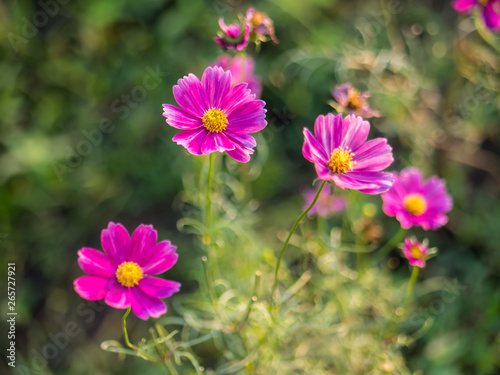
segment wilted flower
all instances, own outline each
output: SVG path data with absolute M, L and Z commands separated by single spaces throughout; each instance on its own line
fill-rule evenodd
M 425 240 L 421 243 L 417 241 L 413 238 L 406 237 L 402 249 L 404 256 L 408 259 L 411 266 L 416 266 L 421 268 L 425 267 L 426 261 L 438 251 L 434 248 L 428 249 L 428 240 Z
M 308 213 L 309 217 L 310 216 L 318 215 L 324 218 L 328 218 L 334 214 L 345 210 L 347 203 L 345 198 L 341 197 L 335 195 L 330 193 L 329 189 L 323 189 L 316 203 L 313 207 Z M 311 188 L 304 190 L 303 194 L 305 201 L 304 210 L 312 203 L 317 193 L 317 189 Z
M 219 45 L 225 49 L 233 49 L 239 51 L 245 48 L 248 44 L 250 32 L 250 27 L 247 25 L 239 25 L 233 24 L 226 26 L 222 18 L 219 19 L 219 24 L 221 31 L 214 39 Z
M 212 66 L 218 66 L 229 72 L 230 70 L 232 77 L 232 86 L 242 83 L 247 83 L 248 87 L 257 98 L 259 98 L 262 88 L 259 77 L 254 75 L 255 63 L 252 57 L 247 55 L 243 59 L 239 54 L 232 58 L 232 57 L 223 53 Z
M 402 170 L 400 174 L 394 173 L 394 183 L 391 189 L 386 193 L 382 195 L 383 203 L 383 211 L 390 216 L 395 216 L 403 228 L 407 229 L 413 226 L 420 226 L 425 230 L 436 229 L 447 223 L 448 219 L 445 214 L 452 209 L 452 201 L 446 189 L 445 182 L 434 175 L 426 181 L 423 181 L 422 172 L 417 168 L 411 167 Z
M 94 249 L 84 247 L 78 251 L 78 262 L 80 266 L 88 275 L 77 278 L 74 282 L 75 291 L 84 299 L 93 300 L 104 299 L 105 303 L 114 308 L 125 309 L 129 307 L 140 318 L 146 320 L 151 316 L 157 318 L 167 311 L 166 304 L 159 298 L 166 298 L 179 291 L 181 284 L 177 282 L 158 278 L 150 276 L 162 273 L 170 269 L 177 261 L 176 247 L 167 240 L 157 243 L 157 233 L 151 225 L 141 225 L 136 229 L 131 237 L 126 229 L 120 224 L 111 223 L 101 233 L 101 242 L 104 253 Z
M 471 12 L 476 8 L 480 12 L 484 25 L 489 29 L 497 33 L 500 29 L 500 0 L 453 0 L 452 3 L 453 8 L 459 12 L 463 14 L 467 14 Z
M 260 131 L 266 127 L 264 101 L 256 99 L 245 83 L 231 87 L 232 74 L 219 67 L 208 67 L 203 74 L 201 82 L 193 73 L 179 80 L 178 84 L 173 87 L 173 94 L 180 108 L 169 104 L 163 104 L 164 111 L 163 115 L 170 126 L 184 130 L 173 137 L 173 141 L 183 146 L 193 155 L 208 154 L 217 151 L 222 152 L 226 151 L 231 157 L 240 162 L 248 162 L 256 144 L 255 139 L 248 134 Z
M 335 87 L 335 88 L 331 93 L 335 100 L 328 103 L 339 113 L 353 114 L 364 118 L 379 117 L 380 113 L 369 106 L 366 101 L 371 95 L 367 92 L 360 92 L 354 88 L 349 82 Z
M 391 173 L 381 172 L 393 162 L 392 149 L 385 138 L 378 138 L 367 141 L 370 125 L 367 121 L 352 115 L 342 118 L 342 113 L 336 116 L 329 114 L 325 116 L 321 115 L 317 117 L 314 127 L 314 136 L 307 128 L 303 128 L 304 137 L 303 154 L 306 159 L 314 163 L 319 179 L 332 181 L 342 189 L 346 188 L 360 191 L 369 194 L 380 194 L 385 192 L 391 187 L 393 178 Z
M 278 39 L 276 38 L 275 33 L 273 22 L 266 14 L 257 10 L 253 7 L 250 7 L 243 18 L 243 22 L 250 30 L 250 38 L 257 43 L 269 41 L 267 37 L 275 44 L 279 43 Z

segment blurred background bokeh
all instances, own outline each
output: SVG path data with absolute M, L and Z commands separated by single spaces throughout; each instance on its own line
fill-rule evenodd
M 273 18 L 279 45 L 263 44 L 256 58 L 256 73 L 261 77 L 269 127 L 259 135 L 256 154 L 243 170 L 259 213 L 275 228 L 287 228 L 302 206 L 301 190 L 315 177 L 313 166 L 302 157 L 302 127 L 311 127 L 317 115 L 333 111 L 328 104 L 334 85 L 351 81 L 358 89 L 372 93 L 371 103 L 383 116 L 372 120 L 372 136 L 387 136 L 396 157 L 391 171 L 415 164 L 428 176 L 436 174 L 445 179 L 455 204 L 446 226 L 435 232 L 423 233 L 440 252 L 423 272 L 423 278 L 440 277 L 454 283 L 441 285 L 419 300 L 422 313 L 434 316 L 432 328 L 404 353 L 409 369 L 425 375 L 500 374 L 500 113 L 500 39 L 484 30 L 477 18 L 458 16 L 448 1 L 372 0 L 275 0 L 267 1 L 221 0 L 69 1 L 44 0 L 0 2 L 1 59 L 0 64 L 0 236 L 2 285 L 6 285 L 6 262 L 16 262 L 17 298 L 16 369 L 7 368 L 3 353 L 1 366 L 15 374 L 157 374 L 158 366 L 131 357 L 118 362 L 116 355 L 102 351 L 98 345 L 105 339 L 121 337 L 121 311 L 82 300 L 73 290 L 72 280 L 83 274 L 77 264 L 77 250 L 85 245 L 100 249 L 100 231 L 111 221 L 123 223 L 130 231 L 141 223 L 152 223 L 162 237 L 178 245 L 180 258 L 167 277 L 183 284 L 182 294 L 198 291 L 201 249 L 197 240 L 175 228 L 184 208 L 178 201 L 184 178 L 200 167 L 194 158 L 170 140 L 176 131 L 165 124 L 160 104 L 173 102 L 172 87 L 184 74 L 200 74 L 222 52 L 214 40 L 219 16 L 229 23 L 252 4 Z M 382 214 L 380 198 L 357 195 L 359 207 L 368 207 L 371 228 L 378 228 L 367 241 L 388 239 L 397 231 L 398 223 Z M 397 266 L 398 252 L 393 251 L 392 266 L 396 275 L 407 275 L 407 267 Z M 149 323 L 131 319 L 131 333 L 148 330 Z M 1 299 L 2 325 L 7 309 L 6 290 L 3 286 Z M 59 342 L 60 347 L 46 359 L 45 345 Z M 2 333 L 0 346 L 5 354 L 7 341 Z M 176 315 L 169 300 L 170 315 Z

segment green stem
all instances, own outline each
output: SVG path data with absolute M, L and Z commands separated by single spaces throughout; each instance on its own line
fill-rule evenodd
M 138 347 L 132 344 L 129 340 L 129 339 L 126 327 L 126 319 L 128 315 L 129 315 L 131 311 L 131 307 L 128 307 L 122 319 L 122 323 L 123 331 L 125 342 L 130 349 L 138 350 Z
M 406 295 L 404 306 L 404 314 L 407 315 L 412 301 L 414 287 L 416 283 L 418 276 L 419 270 L 420 268 L 416 266 L 413 266 L 412 273 L 409 282 L 407 286 Z
M 319 198 L 321 192 L 327 182 L 328 181 L 324 180 L 321 185 L 314 199 L 310 205 L 302 213 L 298 218 L 295 223 L 288 236 L 284 244 L 279 257 L 275 271 L 274 280 L 271 292 L 271 307 L 273 304 L 275 291 L 277 286 L 278 278 L 278 274 L 282 259 L 285 251 L 290 240 L 296 229 L 301 221 L 314 206 Z
M 394 235 L 392 239 L 387 242 L 377 253 L 374 257 L 375 264 L 376 263 L 377 263 L 385 258 L 396 245 L 402 240 L 405 235 L 407 230 L 401 227 L 400 227 L 399 231 Z
M 171 375 L 179 375 L 179 374 L 173 365 L 170 360 L 164 362 Z

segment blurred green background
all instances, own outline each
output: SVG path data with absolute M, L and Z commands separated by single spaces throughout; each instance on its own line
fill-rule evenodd
M 262 212 L 272 218 L 274 227 L 287 228 L 302 206 L 300 192 L 315 176 L 313 166 L 301 156 L 303 126 L 311 127 L 316 116 L 333 110 L 327 105 L 333 86 L 350 80 L 357 88 L 372 92 L 371 105 L 384 115 L 372 121 L 372 136 L 386 136 L 395 151 L 394 171 L 413 164 L 445 179 L 455 204 L 448 224 L 436 232 L 425 234 L 440 253 L 423 272 L 423 277 L 442 276 L 455 281 L 453 299 L 432 295 L 420 300 L 422 314 L 432 314 L 436 319 L 430 331 L 405 353 L 410 369 L 427 375 L 500 374 L 500 197 L 500 100 L 500 42 L 497 36 L 487 33 L 473 17 L 459 17 L 447 1 L 325 0 L 280 0 L 248 2 L 243 0 L 189 1 L 40 1 L 0 2 L 1 59 L 0 64 L 0 217 L 1 279 L 6 280 L 6 262 L 16 262 L 17 297 L 16 374 L 117 374 L 156 373 L 157 366 L 132 358 L 117 362 L 115 355 L 99 349 L 101 340 L 121 337 L 121 312 L 99 304 L 90 305 L 73 291 L 72 280 L 83 274 L 77 264 L 77 250 L 85 245 L 100 249 L 100 232 L 110 221 L 121 222 L 131 231 L 141 223 L 153 223 L 161 238 L 168 238 L 179 247 L 180 260 L 166 277 L 183 282 L 182 294 L 198 291 L 201 249 L 195 239 L 176 230 L 176 223 L 186 209 L 178 200 L 183 178 L 199 168 L 194 158 L 170 140 L 176 131 L 165 124 L 160 104 L 173 102 L 172 87 L 178 79 L 191 72 L 199 76 L 221 51 L 212 38 L 218 30 L 217 19 L 222 16 L 228 24 L 252 4 L 273 18 L 280 45 L 263 44 L 256 58 L 256 72 L 262 77 L 269 127 L 258 137 L 257 153 L 248 166 L 249 184 Z M 382 215 L 380 197 L 363 197 L 377 207 L 375 217 L 385 239 L 398 230 L 395 220 Z M 133 319 L 130 324 L 132 333 L 146 331 L 150 324 Z M 42 354 L 45 346 L 58 341 L 62 346 L 47 359 Z M 1 307 L 3 325 L 7 306 L 4 287 Z M 1 335 L 0 346 L 5 354 L 7 339 Z M 61 333 L 67 330 L 74 334 L 66 340 Z

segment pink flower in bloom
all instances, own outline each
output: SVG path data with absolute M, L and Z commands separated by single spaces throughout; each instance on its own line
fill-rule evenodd
M 166 304 L 159 298 L 166 298 L 179 291 L 181 284 L 177 282 L 149 276 L 162 273 L 170 269 L 177 261 L 176 247 L 167 240 L 157 243 L 157 233 L 151 225 L 141 225 L 136 229 L 131 238 L 128 232 L 122 225 L 110 222 L 107 229 L 102 230 L 101 241 L 104 253 L 94 249 L 84 247 L 78 251 L 78 262 L 80 266 L 88 275 L 77 278 L 74 282 L 75 291 L 84 299 L 93 300 L 99 300 L 104 299 L 105 303 L 114 308 L 125 309 L 129 307 L 140 318 L 145 320 L 151 317 L 157 318 L 167 311 Z
M 266 127 L 264 101 L 257 100 L 245 83 L 237 85 L 231 88 L 232 74 L 219 67 L 208 67 L 203 74 L 201 82 L 195 75 L 190 74 L 179 81 L 173 88 L 174 97 L 181 108 L 168 104 L 163 104 L 164 111 L 163 115 L 170 126 L 184 130 L 173 137 L 173 141 L 185 147 L 193 155 L 208 154 L 217 151 L 222 152 L 226 151 L 231 157 L 240 162 L 248 162 L 256 144 L 255 140 L 249 133 L 258 132 Z
M 434 175 L 426 181 L 423 181 L 422 172 L 417 168 L 411 167 L 402 170 L 400 174 L 394 174 L 394 183 L 391 189 L 386 193 L 382 195 L 383 203 L 383 211 L 390 216 L 395 216 L 403 228 L 407 229 L 413 226 L 420 226 L 425 230 L 434 230 L 447 223 L 448 219 L 445 214 L 452 209 L 452 201 L 446 189 L 445 182 Z
M 353 114 L 365 118 L 376 117 L 380 117 L 380 112 L 372 109 L 366 102 L 370 95 L 368 92 L 360 92 L 354 88 L 349 82 L 335 87 L 335 88 L 332 92 L 332 95 L 336 101 L 331 101 L 330 104 L 338 113 L 344 113 Z
M 255 41 L 256 43 L 265 42 L 268 40 L 267 35 L 269 38 L 274 44 L 280 43 L 276 37 L 273 22 L 266 14 L 257 10 L 253 7 L 249 7 L 243 19 L 243 21 L 246 26 L 250 28 L 250 33 L 251 39 Z
M 429 255 L 435 253 L 435 249 L 428 249 L 427 241 L 421 243 L 412 238 L 407 237 L 405 239 L 402 251 L 405 257 L 409 260 L 409 264 L 412 266 L 416 266 L 421 268 L 425 267 L 426 261 Z
M 347 203 L 344 197 L 338 197 L 330 193 L 329 189 L 324 188 L 321 192 L 319 197 L 316 203 L 313 207 L 308 213 L 309 217 L 310 216 L 318 215 L 324 218 L 328 218 L 334 214 L 342 211 L 346 209 Z M 315 197 L 318 189 L 309 188 L 303 192 L 305 203 L 303 209 L 305 210 L 311 204 Z
M 219 33 L 217 37 L 214 37 L 214 39 L 219 45 L 225 49 L 233 49 L 237 51 L 243 50 L 247 46 L 249 41 L 250 29 L 249 25 L 244 25 L 240 26 L 235 24 L 233 24 L 226 26 L 222 18 L 220 18 L 219 23 L 222 33 Z
M 499 8 L 500 0 L 453 0 L 452 3 L 453 8 L 459 12 L 463 14 L 467 14 L 471 12 L 476 8 L 481 13 L 481 17 L 486 27 L 494 32 L 498 32 L 500 29 L 500 10 Z
M 212 66 L 218 66 L 229 72 L 230 70 L 232 77 L 232 86 L 242 83 L 247 83 L 248 87 L 255 96 L 259 99 L 262 89 L 258 75 L 254 75 L 255 63 L 251 56 L 247 56 L 243 59 L 243 63 L 240 55 L 236 55 L 234 58 L 223 53 Z
M 314 136 L 307 128 L 303 128 L 304 137 L 303 154 L 306 159 L 314 163 L 319 179 L 332 181 L 338 186 L 343 189 L 347 188 L 357 190 L 369 194 L 380 194 L 385 192 L 391 187 L 393 178 L 391 173 L 381 172 L 393 162 L 392 149 L 385 138 L 378 138 L 367 141 L 370 125 L 367 121 L 352 115 L 342 118 L 341 114 L 336 116 L 329 114 L 325 116 L 321 115 L 317 117 L 314 127 Z

